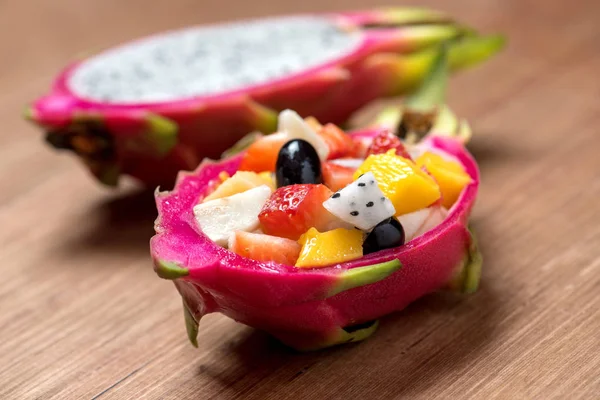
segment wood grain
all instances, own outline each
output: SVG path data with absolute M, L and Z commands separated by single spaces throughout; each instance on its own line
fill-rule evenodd
M 0 254 L 2 258 L 0 286 L 0 399 L 401 399 L 591 399 L 600 397 L 600 328 L 600 92 L 600 4 L 596 1 L 426 1 L 421 4 L 445 10 L 482 30 L 507 32 L 511 45 L 491 63 L 458 76 L 451 84 L 451 104 L 463 116 L 470 119 L 477 135 L 470 148 L 480 163 L 484 180 L 473 218 L 485 259 L 481 290 L 467 298 L 438 294 L 424 298 L 403 311 L 384 319 L 376 335 L 364 343 L 311 354 L 296 354 L 262 334 L 215 314 L 202 321 L 197 351 L 186 342 L 179 297 L 170 283 L 157 278 L 152 271 L 147 248 L 155 212 L 151 196 L 130 185 L 115 193 L 97 186 L 70 156 L 54 153 L 43 145 L 38 131 L 19 119 L 21 107 L 47 89 L 55 72 L 79 53 L 165 29 L 232 18 L 374 6 L 365 0 L 320 2 L 313 0 L 291 3 L 268 0 L 204 2 L 188 0 L 155 1 L 81 0 L 0 0 L 0 117 L 3 122 L 0 132 Z

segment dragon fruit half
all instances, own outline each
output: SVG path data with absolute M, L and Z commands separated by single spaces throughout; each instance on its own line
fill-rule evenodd
M 172 280 L 182 297 L 189 338 L 196 346 L 198 322 L 204 314 L 220 312 L 242 323 L 266 331 L 288 345 L 300 350 L 311 350 L 364 339 L 376 330 L 378 318 L 401 309 L 423 295 L 442 288 L 450 288 L 467 293 L 477 289 L 482 261 L 474 239 L 466 225 L 477 194 L 479 180 L 477 164 L 459 141 L 431 134 L 418 145 L 451 156 L 461 163 L 472 180 L 465 188 L 442 222 L 432 229 L 402 246 L 373 253 L 352 261 L 320 268 L 302 268 L 271 262 L 254 261 L 231 252 L 211 241 L 195 223 L 193 208 L 223 172 L 233 175 L 240 164 L 241 154 L 215 163 L 204 161 L 195 172 L 180 174 L 173 191 L 155 193 L 159 215 L 155 224 L 156 235 L 151 239 L 151 250 L 156 272 L 160 277 Z M 366 140 L 375 136 L 379 129 L 354 132 L 353 137 Z
M 434 56 L 435 45 L 449 40 L 450 67 L 457 70 L 483 61 L 502 47 L 503 39 L 498 36 L 477 36 L 472 30 L 453 22 L 445 15 L 427 10 L 399 8 L 357 12 L 279 17 L 178 30 L 133 42 L 70 65 L 57 78 L 50 93 L 34 102 L 26 111 L 26 117 L 45 129 L 48 143 L 57 148 L 74 151 L 97 178 L 105 184 L 116 185 L 120 175 L 127 174 L 151 185 L 171 185 L 178 171 L 194 169 L 203 157 L 217 157 L 240 138 L 252 131 L 267 133 L 275 131 L 278 112 L 291 107 L 304 117 L 311 115 L 321 121 L 342 124 L 355 111 L 374 99 L 406 93 L 418 86 Z

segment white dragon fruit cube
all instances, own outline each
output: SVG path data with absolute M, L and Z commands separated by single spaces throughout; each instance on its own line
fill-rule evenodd
M 310 143 L 314 148 L 322 161 L 326 160 L 329 154 L 329 147 L 323 138 L 314 131 L 311 127 L 299 114 L 291 110 L 287 109 L 280 112 L 278 119 L 278 131 L 287 133 L 290 140 L 293 139 L 302 139 Z
M 340 219 L 362 230 L 367 231 L 371 229 L 380 222 L 395 215 L 395 209 L 392 203 L 383 193 L 380 189 L 374 176 L 371 172 L 367 172 L 359 177 L 359 178 L 331 196 L 330 198 L 323 203 L 324 208 Z

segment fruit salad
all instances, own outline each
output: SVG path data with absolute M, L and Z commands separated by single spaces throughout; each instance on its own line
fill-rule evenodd
M 401 246 L 433 229 L 443 221 L 463 190 L 473 180 L 457 158 L 438 149 L 428 148 L 426 144 L 409 145 L 385 128 L 370 138 L 352 137 L 333 124 L 322 125 L 313 118 L 302 118 L 291 109 L 280 112 L 277 133 L 258 138 L 242 156 L 239 168 L 233 175 L 222 174 L 211 185 L 211 190 L 204 195 L 193 208 L 197 228 L 219 245 L 238 255 L 257 261 L 289 264 L 299 268 L 320 268 L 360 258 L 367 254 Z
M 151 249 L 156 274 L 173 281 L 183 300 L 186 327 L 190 341 L 197 346 L 198 324 L 203 316 L 217 311 L 239 322 L 266 331 L 284 343 L 299 350 L 311 350 L 363 340 L 376 331 L 378 318 L 403 308 L 425 294 L 445 288 L 468 294 L 478 287 L 482 259 L 467 221 L 477 194 L 479 175 L 476 163 L 463 145 L 470 136 L 469 126 L 446 107 L 442 98 L 446 75 L 442 53 L 425 84 L 406 102 L 411 108 L 387 110 L 370 129 L 345 133 L 340 127 L 284 109 L 278 116 L 277 131 L 271 134 L 252 133 L 218 161 L 204 161 L 196 171 L 180 173 L 173 191 L 155 193 L 158 212 Z

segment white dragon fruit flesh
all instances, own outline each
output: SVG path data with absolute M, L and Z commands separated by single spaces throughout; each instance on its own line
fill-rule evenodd
M 353 182 L 334 194 L 327 200 L 323 204 L 324 208 L 342 220 L 349 223 L 362 230 L 367 231 L 371 229 L 380 222 L 394 215 L 395 209 L 391 201 L 382 193 L 374 176 L 371 172 L 367 172 Z
M 290 140 L 295 139 L 303 139 L 313 146 L 322 161 L 326 160 L 329 154 L 329 147 L 323 138 L 317 134 L 309 124 L 296 112 L 292 110 L 286 109 L 279 114 L 278 121 L 278 131 L 287 133 Z
M 363 40 L 360 30 L 349 34 L 339 30 L 331 20 L 314 16 L 289 16 L 282 18 L 269 18 L 250 21 L 236 21 L 224 24 L 183 29 L 167 33 L 115 49 L 99 57 L 92 58 L 74 73 L 68 83 L 72 90 L 86 98 L 121 104 L 133 104 L 172 101 L 195 96 L 208 96 L 242 89 L 254 85 L 259 85 L 319 66 L 355 50 Z
M 334 159 L 329 162 L 344 167 L 355 169 L 358 169 L 362 164 L 364 161 L 364 159 L 358 158 L 342 158 L 338 159 Z
M 405 240 L 407 242 L 425 233 L 441 223 L 446 217 L 448 212 L 443 206 L 433 206 L 399 216 L 398 219 L 403 227 L 405 232 Z
M 229 238 L 235 231 L 243 231 L 250 232 L 259 228 L 258 214 L 259 214 L 263 205 L 271 195 L 272 191 L 268 185 L 263 185 L 237 194 L 226 197 L 208 201 L 194 206 L 193 210 L 196 222 L 203 232 L 213 241 L 221 246 L 227 246 Z

